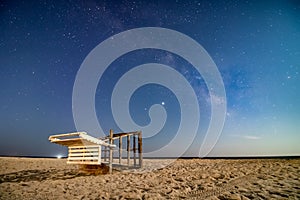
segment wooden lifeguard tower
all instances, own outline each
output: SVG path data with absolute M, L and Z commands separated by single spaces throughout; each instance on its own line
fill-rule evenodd
M 79 132 L 69 133 L 63 134 L 53 135 L 49 137 L 50 142 L 69 147 L 68 148 L 68 154 L 67 163 L 69 164 L 90 165 L 94 165 L 109 164 L 109 171 L 111 174 L 112 170 L 113 164 L 120 166 L 125 166 L 142 167 L 143 160 L 142 151 L 142 135 L 141 131 L 125 133 L 118 133 L 114 134 L 112 130 L 110 130 L 110 134 L 104 138 L 96 138 L 89 135 L 85 132 Z M 123 158 L 123 138 L 126 138 L 126 148 L 127 152 L 126 157 L 126 165 L 122 162 Z M 117 161 L 118 162 L 114 163 L 114 154 L 117 155 Z M 118 140 L 118 148 L 114 143 Z M 129 162 L 133 158 L 133 163 Z M 138 152 L 138 158 L 136 157 Z

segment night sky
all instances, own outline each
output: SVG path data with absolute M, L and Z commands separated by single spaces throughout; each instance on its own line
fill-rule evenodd
M 300 73 L 300 1 L 140 1 L 89 1 L 1 1 L 0 8 L 0 155 L 27 156 L 55 156 L 59 154 L 66 155 L 66 148 L 49 143 L 48 137 L 53 134 L 72 132 L 76 131 L 72 110 L 72 98 L 73 88 L 77 73 L 86 57 L 97 45 L 114 35 L 134 28 L 151 27 L 158 27 L 170 29 L 183 33 L 202 45 L 216 64 L 223 80 L 226 92 L 227 110 L 224 128 L 216 145 L 208 156 L 300 155 L 300 149 Z M 182 74 L 195 91 L 201 112 L 198 134 L 184 156 L 198 156 L 199 150 L 209 123 L 211 114 L 208 89 L 201 76 L 189 62 L 174 53 L 156 49 L 142 49 L 133 51 L 121 56 L 112 63 L 100 79 L 95 96 L 95 107 L 99 123 L 106 135 L 111 127 L 116 132 L 122 131 L 114 120 L 111 108 L 111 98 L 113 87 L 123 74 L 137 66 L 147 63 L 160 63 L 171 67 Z M 139 126 L 145 126 L 150 123 L 149 110 L 152 105 L 158 104 L 165 108 L 167 115 L 165 126 L 155 136 L 144 139 L 145 151 L 149 152 L 163 146 L 174 137 L 181 120 L 180 102 L 168 87 L 153 83 L 144 85 L 137 89 L 130 98 L 129 107 L 131 117 Z M 167 74 L 160 77 L 168 80 Z

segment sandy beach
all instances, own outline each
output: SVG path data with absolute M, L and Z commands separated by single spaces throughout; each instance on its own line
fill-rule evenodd
M 77 165 L 67 165 L 65 159 L 27 158 L 22 158 L 0 157 L 0 199 L 6 200 L 13 199 L 221 199 L 300 199 L 300 159 L 240 159 L 235 160 L 217 159 L 179 159 L 167 167 L 156 170 L 150 170 L 153 165 L 158 164 L 164 160 L 158 160 L 144 159 L 144 169 L 127 170 L 123 171 L 114 170 L 112 174 L 96 175 L 92 175 L 78 169 Z

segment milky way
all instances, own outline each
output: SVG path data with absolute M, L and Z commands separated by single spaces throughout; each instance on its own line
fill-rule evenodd
M 0 87 L 0 155 L 54 156 L 66 152 L 64 148 L 50 144 L 46 138 L 52 134 L 76 131 L 72 113 L 72 91 L 76 75 L 83 61 L 90 51 L 107 38 L 126 30 L 143 27 L 161 27 L 175 30 L 189 36 L 203 46 L 217 65 L 224 82 L 227 100 L 227 109 L 225 126 L 217 144 L 210 154 L 211 156 L 250 155 L 299 155 L 300 127 L 300 5 L 298 1 L 228 1 L 224 2 L 196 1 L 178 1 L 162 3 L 158 1 L 105 1 L 101 2 L 91 1 L 54 2 L 46 1 L 0 1 Z M 208 90 L 203 81 L 203 77 L 195 71 L 189 63 L 171 52 L 148 49 L 144 51 L 136 51 L 121 57 L 113 63 L 101 81 L 107 83 L 98 87 L 95 98 L 97 114 L 106 133 L 111 128 L 119 130 L 111 116 L 110 105 L 110 93 L 114 84 L 120 76 L 134 66 L 150 62 L 169 65 L 184 75 L 197 94 L 201 111 L 200 126 L 205 132 L 210 116 L 210 107 Z M 169 112 L 166 126 L 156 138 L 146 143 L 146 150 L 171 139 L 163 136 L 163 132 L 168 132 L 170 138 L 180 122 L 180 111 L 176 98 L 168 89 L 158 85 L 146 85 L 135 92 L 130 103 L 131 116 L 139 125 L 147 125 L 149 121 L 148 110 L 152 104 L 160 104 Z M 201 130 L 196 139 L 185 155 L 197 156 L 203 137 Z M 224 101 L 215 97 L 215 101 Z

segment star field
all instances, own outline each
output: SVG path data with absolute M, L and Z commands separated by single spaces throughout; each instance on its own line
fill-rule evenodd
M 50 144 L 46 138 L 52 134 L 76 131 L 72 114 L 72 92 L 76 74 L 85 58 L 93 48 L 109 37 L 126 30 L 142 27 L 160 27 L 172 29 L 186 34 L 204 47 L 216 64 L 224 81 L 227 99 L 227 110 L 225 126 L 216 146 L 210 156 L 265 155 L 299 155 L 300 149 L 298 142 L 300 138 L 299 128 L 300 120 L 300 5 L 298 1 L 189 1 L 100 1 L 84 1 L 1 1 L 0 6 L 0 120 L 0 155 L 51 156 L 64 152 L 64 148 Z M 111 128 L 119 130 L 111 118 L 109 93 L 116 78 L 132 66 L 148 62 L 163 63 L 172 66 L 183 74 L 195 90 L 203 111 L 200 124 L 206 131 L 210 114 L 207 89 L 201 76 L 192 70 L 188 63 L 172 53 L 152 50 L 134 52 L 119 58 L 107 73 L 111 77 L 103 80 L 108 82 L 104 88 L 98 88 L 95 96 L 97 113 L 106 132 Z M 160 104 L 172 113 L 164 130 L 171 133 L 178 126 L 179 113 L 174 95 L 164 88 L 155 86 L 143 88 L 135 94 L 131 104 L 131 115 L 141 124 L 150 123 L 147 113 L 151 103 Z M 185 155 L 190 156 L 197 156 L 203 135 L 201 131 Z M 164 136 L 161 132 L 157 137 L 146 143 L 146 149 L 154 148 Z M 163 140 L 171 139 L 166 136 Z M 104 118 L 99 116 L 109 116 Z

